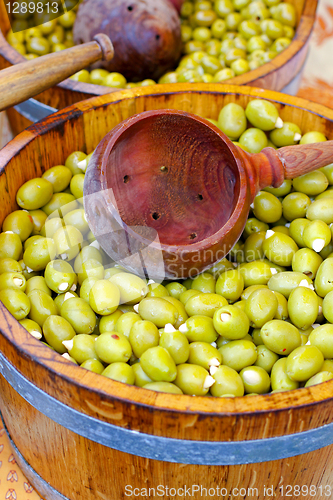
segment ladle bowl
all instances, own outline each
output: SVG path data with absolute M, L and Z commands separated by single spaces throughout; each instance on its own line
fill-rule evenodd
M 219 486 L 229 493 L 235 488 L 247 488 L 244 500 L 267 500 L 270 490 L 282 499 L 288 485 L 300 484 L 319 492 L 332 483 L 333 467 L 333 381 L 291 391 L 246 397 L 215 398 L 161 393 L 125 384 L 83 369 L 33 338 L 0 303 L 0 345 L 1 357 L 0 370 L 7 378 L 0 376 L 0 405 L 6 429 L 12 437 L 15 457 L 30 482 L 44 499 L 95 500 L 124 498 L 125 488 L 157 488 L 161 483 L 177 489 L 201 484 L 204 489 L 202 500 L 217 498 L 208 494 L 210 488 Z M 282 120 L 296 123 L 304 134 L 312 130 L 323 133 L 328 139 L 333 139 L 333 110 L 306 100 L 260 89 L 222 85 L 176 85 L 126 90 L 79 103 L 42 121 L 17 137 L 2 150 L 0 157 L 0 188 L 1 192 L 0 221 L 17 208 L 16 193 L 23 183 L 64 162 L 73 151 L 92 152 L 107 133 L 123 120 L 143 111 L 165 108 L 180 109 L 215 119 L 224 105 L 234 102 L 244 107 L 254 98 L 268 99 L 276 105 Z
M 111 258 L 132 271 L 150 278 L 173 279 L 192 277 L 210 267 L 227 255 L 242 233 L 252 201 L 260 189 L 269 186 L 279 187 L 285 178 L 292 178 L 333 162 L 333 140 L 323 143 L 280 148 L 277 152 L 274 148 L 265 148 L 260 154 L 249 154 L 236 145 L 217 127 L 205 119 L 195 115 L 181 111 L 166 109 L 147 111 L 133 116 L 121 123 L 105 136 L 96 149 L 91 159 L 86 173 L 84 187 L 85 209 L 90 228 L 98 241 Z

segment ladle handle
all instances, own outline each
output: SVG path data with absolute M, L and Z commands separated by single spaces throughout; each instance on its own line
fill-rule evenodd
M 333 141 L 328 141 L 312 144 L 308 144 L 284 147 L 276 151 L 284 167 L 284 177 L 287 179 L 291 179 L 323 167 L 333 162 Z
M 259 154 L 250 154 L 238 147 L 238 153 L 242 158 L 247 173 L 252 201 L 259 190 L 269 186 L 278 187 L 282 184 L 284 179 L 291 179 L 333 163 L 333 140 L 324 142 L 283 147 L 277 150 L 270 147 L 264 148 Z
M 108 61 L 112 59 L 114 54 L 113 46 L 109 38 L 104 34 L 99 34 L 94 37 L 94 41 L 40 57 L 36 59 L 18 64 L 5 69 L 0 72 L 0 111 L 4 110 L 37 95 L 47 89 L 59 83 L 75 73 L 100 60 Z

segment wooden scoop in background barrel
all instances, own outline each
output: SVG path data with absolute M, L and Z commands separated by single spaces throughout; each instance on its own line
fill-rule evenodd
M 180 58 L 182 46 L 181 35 L 181 27 L 179 13 L 183 0 L 84 0 L 79 6 L 73 30 L 75 44 L 91 41 L 96 33 L 104 33 L 109 36 L 115 46 L 115 58 L 111 61 L 101 61 L 95 66 L 104 68 L 111 72 L 118 72 L 122 74 L 130 81 L 141 81 L 148 78 L 156 80 L 168 71 L 174 70 Z
M 114 53 L 113 45 L 108 37 L 104 34 L 97 34 L 91 42 L 77 46 L 58 52 L 46 55 L 33 60 L 18 64 L 3 70 L 0 73 L 0 111 L 4 110 L 37 95 L 43 91 L 59 83 L 75 73 L 83 69 L 100 60 L 108 61 L 112 60 Z

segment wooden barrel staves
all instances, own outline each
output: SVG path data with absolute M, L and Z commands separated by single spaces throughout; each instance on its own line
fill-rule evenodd
M 11 437 L 14 453 L 26 476 L 46 500 L 115 500 L 138 496 L 147 499 L 158 495 L 165 498 L 216 498 L 251 499 L 284 498 L 297 496 L 308 499 L 332 496 L 333 452 L 333 381 L 292 391 L 250 397 L 228 398 L 196 397 L 159 393 L 120 383 L 78 367 L 31 336 L 0 303 L 0 406 L 6 429 Z M 79 103 L 46 119 L 22 133 L 3 149 L 0 161 L 1 220 L 16 208 L 15 193 L 24 182 L 56 164 L 62 164 L 67 156 L 75 150 L 92 151 L 107 132 L 122 120 L 144 110 L 166 108 L 180 109 L 216 119 L 222 106 L 230 102 L 236 102 L 244 106 L 255 97 L 271 99 L 276 104 L 283 120 L 298 123 L 304 131 L 317 130 L 333 140 L 333 111 L 320 105 L 259 89 L 225 85 L 175 84 L 154 89 L 144 88 L 115 93 Z
M 291 44 L 273 60 L 257 69 L 231 79 L 228 83 L 239 85 L 247 85 L 291 93 L 297 93 L 297 76 L 301 71 L 307 56 L 309 39 L 314 23 L 318 0 L 287 0 L 295 6 L 298 20 L 296 34 Z M 43 92 L 28 104 L 18 106 L 7 111 L 13 132 L 17 134 L 36 121 L 51 113 L 55 109 L 60 109 L 90 97 L 110 93 L 112 88 L 78 82 L 68 79 L 53 89 Z M 0 69 L 24 61 L 24 57 L 11 47 L 7 42 L 5 38 L 10 26 L 4 2 L 0 2 Z M 40 102 L 46 106 L 39 106 Z

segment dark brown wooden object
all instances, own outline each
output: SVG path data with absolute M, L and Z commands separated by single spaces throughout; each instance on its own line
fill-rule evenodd
M 176 8 L 178 12 L 180 12 L 182 4 L 183 4 L 185 0 L 169 0 Z
M 119 72 L 131 81 L 141 81 L 149 77 L 156 80 L 165 73 L 175 67 L 180 57 L 182 45 L 181 37 L 180 20 L 176 10 L 169 0 L 84 0 L 79 6 L 73 30 L 75 44 L 91 41 L 97 33 L 104 33 L 112 39 L 115 49 L 115 56 L 112 61 L 104 61 L 94 65 L 97 67 L 102 67 L 111 72 Z
M 295 76 L 299 74 L 307 55 L 309 38 L 315 21 L 318 0 L 289 0 L 295 7 L 297 14 L 297 27 L 294 39 L 286 49 L 270 62 L 252 71 L 234 78 L 227 83 L 251 86 L 274 90 L 281 90 L 293 80 Z M 79 82 L 67 79 L 51 90 L 45 91 L 35 98 L 42 103 L 57 109 L 61 109 L 84 99 L 94 96 L 102 95 L 114 91 L 110 87 L 106 87 Z M 4 2 L 0 2 L 0 69 L 25 61 L 24 57 L 8 44 L 6 38 L 10 25 L 6 11 Z M 11 108 L 7 111 L 13 132 L 17 134 L 33 123 L 25 115 Z
M 0 304 L 0 351 L 25 379 L 63 405 L 91 417 L 93 421 L 106 422 L 118 427 L 161 437 L 210 442 L 240 442 L 285 436 L 318 429 L 333 423 L 333 381 L 302 389 L 266 395 L 236 398 L 197 397 L 159 393 L 123 384 L 84 370 L 65 359 L 35 339 Z M 226 488 L 229 496 L 234 488 L 245 488 L 242 498 L 249 500 L 286 499 L 286 485 L 305 485 L 309 491 L 300 498 L 307 500 L 314 498 L 311 484 L 316 488 L 318 498 L 329 498 L 333 472 L 333 445 L 305 454 L 263 463 L 222 466 L 190 465 L 163 462 L 131 455 L 99 444 L 91 439 L 82 437 L 45 416 L 20 396 L 4 378 L 0 375 L 0 409 L 15 444 L 31 468 L 26 472 L 31 483 L 38 485 L 38 473 L 46 482 L 47 493 L 40 492 L 44 499 L 95 500 L 116 500 L 128 498 L 124 492 L 127 484 L 137 488 L 157 488 L 161 483 L 175 489 L 194 484 L 207 488 L 200 497 L 204 500 L 213 498 L 208 492 L 211 487 Z M 69 154 L 76 150 L 92 152 L 107 133 L 120 122 L 145 110 L 174 108 L 216 119 L 221 108 L 232 101 L 244 107 L 254 98 L 270 99 L 276 105 L 283 120 L 298 123 L 303 133 L 316 130 L 333 140 L 333 110 L 306 100 L 258 89 L 225 85 L 207 85 L 204 92 L 200 84 L 179 85 L 127 90 L 79 103 L 67 110 L 52 116 L 22 133 L 2 150 L 0 160 L 0 190 L 2 197 L 0 208 L 0 224 L 9 213 L 18 208 L 15 199 L 16 192 L 23 183 L 55 165 L 63 164 Z M 152 497 L 147 493 L 141 498 L 148 499 Z M 257 496 L 250 488 L 258 488 Z
M 58 52 L 46 55 L 31 61 L 27 61 L 0 71 L 0 111 L 4 110 L 26 100 L 55 85 L 80 70 L 99 60 L 111 61 L 113 57 L 114 52 L 112 44 L 109 38 L 104 34 L 97 34 L 93 41 Z
M 275 149 L 266 147 L 260 154 L 249 154 L 233 144 L 223 132 L 208 121 L 192 114 L 171 110 L 157 110 L 145 112 L 130 118 L 116 127 L 101 141 L 91 160 L 86 174 L 84 195 L 89 197 L 85 205 L 90 227 L 103 248 L 110 256 L 135 272 L 146 274 L 151 278 L 163 278 L 163 272 L 168 279 L 186 278 L 202 272 L 224 257 L 231 249 L 239 238 L 244 228 L 251 203 L 259 190 L 269 186 L 279 187 L 285 178 L 290 179 L 333 162 L 333 141 Z

